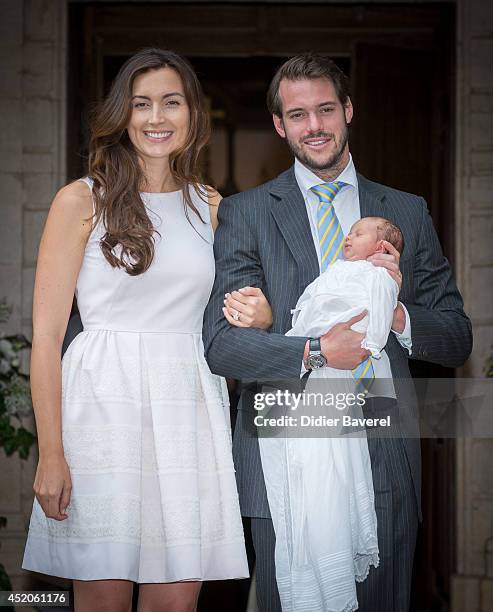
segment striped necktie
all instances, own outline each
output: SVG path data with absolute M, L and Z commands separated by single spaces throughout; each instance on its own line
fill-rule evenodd
M 310 190 L 318 196 L 319 203 L 317 209 L 317 225 L 319 240 L 319 245 L 321 260 L 321 271 L 324 272 L 330 264 L 334 263 L 338 259 L 342 258 L 342 248 L 344 241 L 344 235 L 334 208 L 333 202 L 338 193 L 347 184 L 341 181 L 329 182 L 314 186 Z M 356 382 L 356 391 L 359 393 L 368 391 L 375 377 L 371 358 L 368 358 L 351 371 Z
M 335 211 L 333 204 L 334 199 L 339 192 L 345 185 L 342 181 L 330 182 L 312 187 L 311 191 L 317 195 L 319 202 L 317 210 L 317 224 L 319 240 L 319 246 L 321 258 L 321 271 L 324 272 L 328 266 L 342 256 L 342 246 L 344 242 L 344 235 Z

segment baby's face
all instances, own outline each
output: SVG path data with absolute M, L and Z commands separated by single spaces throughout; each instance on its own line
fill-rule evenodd
M 377 221 L 363 218 L 354 224 L 351 228 L 350 233 L 346 236 L 343 248 L 343 256 L 346 261 L 366 260 L 371 255 L 377 251 L 378 245 Z

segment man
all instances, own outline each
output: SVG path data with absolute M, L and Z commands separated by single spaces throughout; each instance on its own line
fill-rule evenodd
M 406 420 L 417 410 L 411 392 L 402 393 L 401 379 L 409 379 L 408 358 L 421 359 L 451 367 L 463 365 L 472 347 L 471 325 L 463 310 L 463 303 L 441 249 L 423 198 L 368 181 L 355 171 L 348 144 L 348 127 L 354 115 L 346 78 L 333 62 L 322 56 L 307 54 L 289 59 L 276 73 L 268 91 L 268 105 L 276 130 L 294 153 L 295 165 L 274 180 L 249 191 L 224 199 L 219 206 L 219 227 L 215 236 L 216 280 L 204 320 L 205 353 L 212 371 L 223 376 L 251 381 L 299 377 L 304 366 L 320 365 L 318 347 L 326 364 L 339 369 L 356 369 L 369 355 L 360 346 L 362 336 L 349 328 L 359 317 L 334 327 L 320 339 L 320 345 L 305 338 L 283 336 L 291 326 L 291 310 L 308 284 L 326 267 L 328 254 L 332 260 L 340 256 L 335 246 L 358 218 L 368 216 L 381 216 L 395 223 L 403 231 L 405 247 L 403 257 L 389 245 L 389 253 L 372 256 L 373 264 L 386 267 L 401 289 L 383 364 L 393 378 L 401 420 Z M 380 564 L 357 589 L 361 611 L 408 611 L 413 557 L 420 506 L 420 439 L 369 439 L 378 526 Z M 252 423 L 255 386 L 246 384 L 240 402 L 234 440 L 234 453 L 242 514 L 250 516 L 257 561 L 257 596 L 260 612 L 277 612 L 281 609 L 275 581 L 274 550 L 275 540 L 263 478 L 258 443 Z M 271 332 L 231 326 L 222 314 L 224 295 L 231 292 L 239 305 L 249 300 L 233 290 L 246 286 L 258 287 L 264 292 L 274 312 Z M 318 227 L 326 221 L 317 215 L 324 197 L 317 195 L 317 184 L 331 192 L 331 239 L 328 246 Z

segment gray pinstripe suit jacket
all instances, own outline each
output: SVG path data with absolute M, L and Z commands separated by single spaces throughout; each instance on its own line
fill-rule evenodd
M 215 238 L 216 276 L 211 298 L 205 313 L 203 335 L 207 361 L 212 371 L 218 375 L 244 380 L 273 380 L 299 378 L 305 339 L 283 336 L 291 326 L 291 310 L 308 284 L 319 275 L 319 268 L 304 200 L 295 179 L 293 167 L 272 181 L 253 189 L 224 199 L 219 208 L 219 224 Z M 461 366 L 472 350 L 471 324 L 463 310 L 463 302 L 452 277 L 449 265 L 443 254 L 423 198 L 372 182 L 358 174 L 361 216 L 382 216 L 397 224 L 404 234 L 405 248 L 400 261 L 403 283 L 399 299 L 405 304 L 410 316 L 412 332 L 412 357 L 451 367 Z M 234 452 L 242 513 L 247 516 L 270 517 L 257 439 L 249 434 L 240 419 L 234 439 Z M 274 322 L 270 331 L 231 327 L 224 318 L 221 310 L 225 293 L 246 285 L 261 288 L 271 304 Z M 416 415 L 416 402 L 410 379 L 407 351 L 401 347 L 394 335 L 390 334 L 386 349 L 390 361 L 402 420 L 408 420 Z M 404 443 L 418 502 L 420 508 L 420 439 L 406 438 Z M 253 412 L 252 391 L 245 389 L 240 400 L 239 410 Z

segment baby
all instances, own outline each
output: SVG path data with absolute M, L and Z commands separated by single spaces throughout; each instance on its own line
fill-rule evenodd
M 365 259 L 375 253 L 385 252 L 385 248 L 383 245 L 383 239 L 391 243 L 399 253 L 402 253 L 404 245 L 403 237 L 400 229 L 390 221 L 380 217 L 365 217 L 355 223 L 346 237 L 343 247 L 343 252 L 344 260 L 349 261 L 355 261 Z
M 344 322 L 367 309 L 368 315 L 352 327 L 355 331 L 366 333 L 361 346 L 370 351 L 373 358 L 379 359 L 388 337 L 392 323 L 394 310 L 397 304 L 398 286 L 385 268 L 376 266 L 365 260 L 371 255 L 385 252 L 384 239 L 392 244 L 400 254 L 405 244 L 400 229 L 390 221 L 379 217 L 365 217 L 354 223 L 342 247 L 343 258 L 333 263 L 314 281 L 305 290 L 293 311 L 292 329 L 286 335 L 299 336 L 320 337 L 339 322 Z M 323 368 L 324 372 L 320 374 L 326 377 L 341 377 L 343 371 L 348 378 L 352 376 L 352 372 Z

